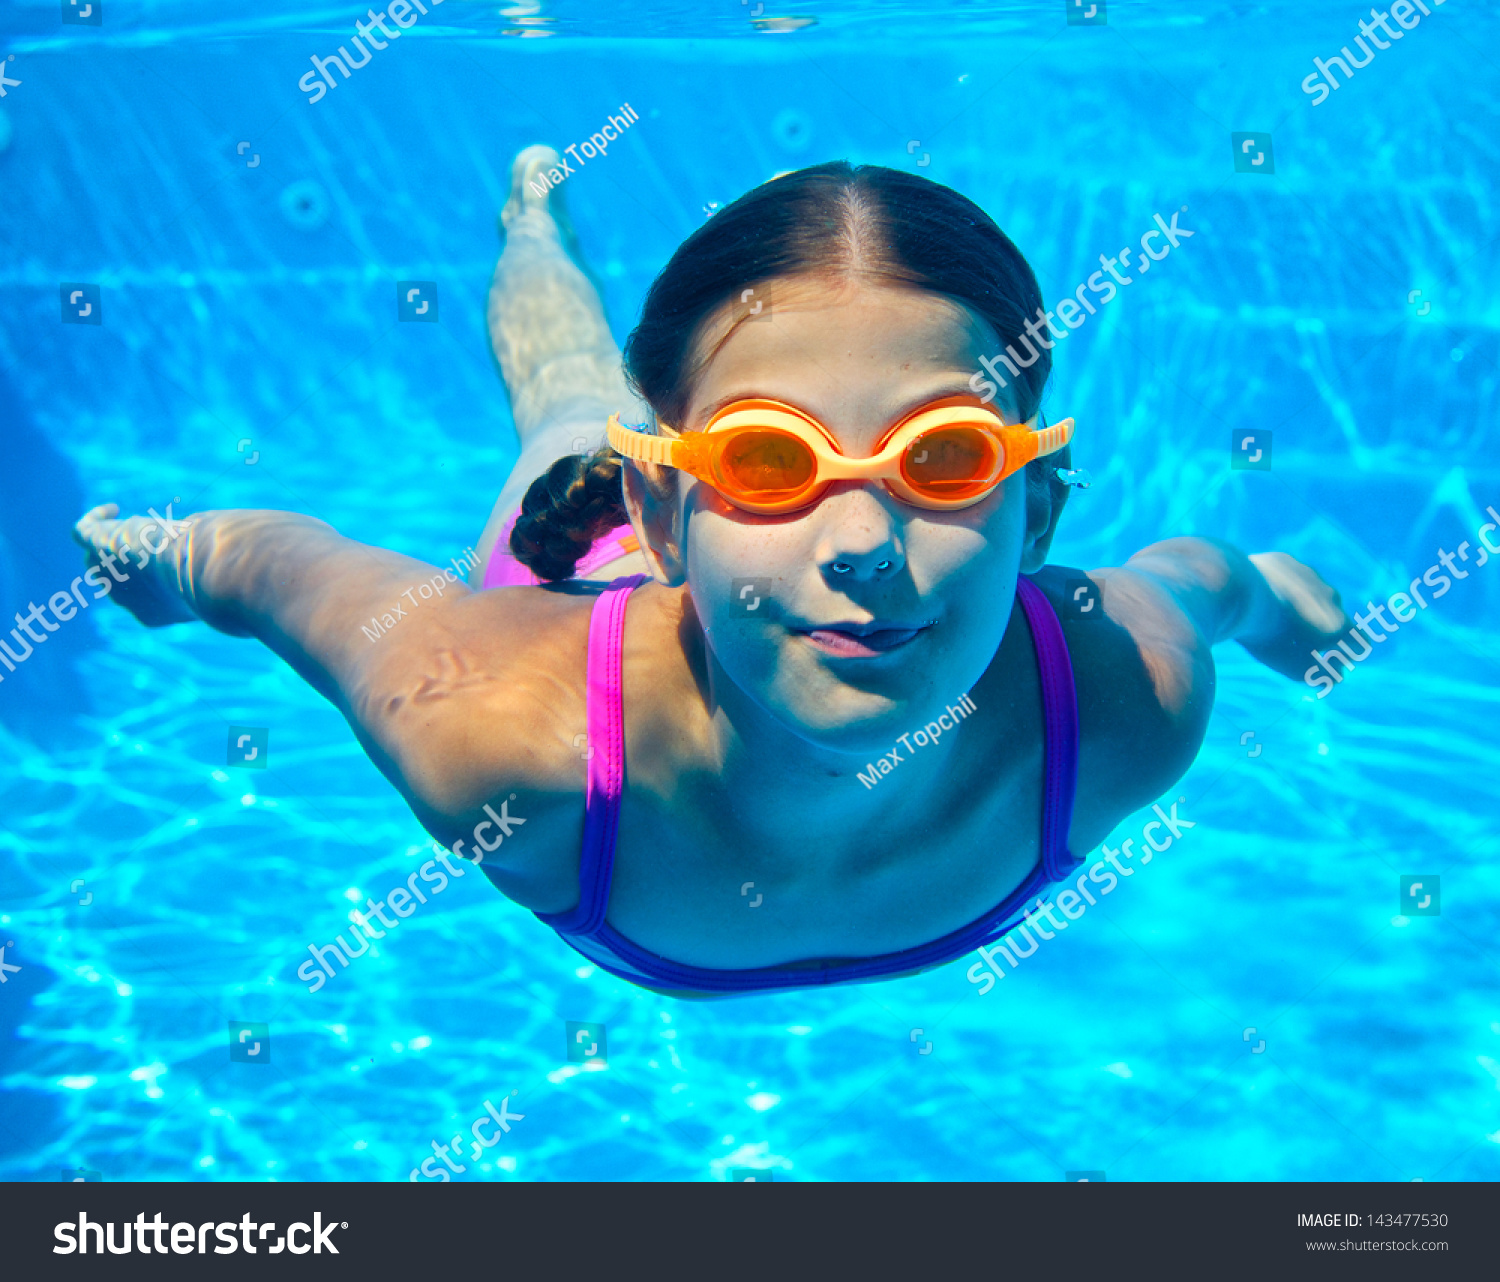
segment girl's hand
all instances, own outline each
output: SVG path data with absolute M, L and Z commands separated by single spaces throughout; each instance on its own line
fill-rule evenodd
M 1354 625 L 1343 609 L 1340 594 L 1322 579 L 1317 572 L 1283 552 L 1268 552 L 1250 555 L 1249 559 L 1258 571 L 1269 594 L 1262 596 L 1251 623 L 1236 637 L 1251 655 L 1281 674 L 1298 679 L 1312 662 L 1312 649 L 1327 650 Z
M 86 549 L 88 566 L 100 570 L 97 577 L 110 584 L 113 598 L 147 628 L 197 620 L 179 590 L 177 568 L 183 550 L 176 540 L 180 531 L 192 522 L 169 520 L 172 532 L 165 531 L 161 522 L 151 517 L 118 518 L 119 507 L 113 503 L 97 506 L 85 514 L 74 526 L 74 539 Z M 143 533 L 150 533 L 150 542 L 143 540 Z

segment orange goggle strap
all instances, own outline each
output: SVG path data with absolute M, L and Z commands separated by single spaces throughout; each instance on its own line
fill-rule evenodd
M 813 430 L 824 449 L 813 448 L 818 460 L 820 480 L 877 479 L 885 467 L 879 462 L 886 445 L 872 458 L 852 459 L 839 453 L 815 419 L 779 402 L 753 400 L 735 403 L 716 414 L 703 431 L 668 437 L 630 429 L 620 422 L 618 413 L 610 415 L 607 427 L 608 444 L 624 457 L 681 469 L 712 485 L 704 451 L 714 430 L 742 426 L 788 430 L 793 423 Z M 1006 425 L 991 411 L 981 409 L 978 413 L 995 421 L 992 429 L 1003 441 L 1006 476 L 1038 458 L 1057 452 L 1068 444 L 1075 430 L 1072 417 L 1034 431 L 1035 417 L 1021 425 Z M 917 412 L 896 426 L 886 439 L 921 420 L 919 435 L 958 423 L 973 424 L 977 408 L 970 405 L 948 405 Z
M 1036 443 L 1028 456 L 1024 461 L 1028 463 L 1037 458 L 1044 457 L 1059 451 L 1070 443 L 1074 430 L 1074 420 L 1070 417 L 1040 430 L 1029 430 L 1026 435 L 1028 441 Z
M 705 470 L 700 466 L 702 433 L 695 433 L 690 436 L 662 436 L 623 426 L 617 413 L 610 416 L 607 425 L 607 440 L 616 453 L 631 459 L 684 470 L 701 479 L 706 479 Z

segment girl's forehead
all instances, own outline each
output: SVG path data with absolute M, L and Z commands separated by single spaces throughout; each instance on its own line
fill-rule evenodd
M 836 406 L 856 421 L 878 420 L 930 397 L 970 391 L 969 380 L 980 368 L 979 359 L 998 350 L 993 328 L 960 301 L 931 291 L 878 282 L 834 278 L 797 278 L 760 288 L 762 308 L 755 314 L 736 299 L 711 318 L 699 342 L 700 362 L 684 426 L 701 427 L 713 406 L 742 395 L 778 398 L 834 419 Z

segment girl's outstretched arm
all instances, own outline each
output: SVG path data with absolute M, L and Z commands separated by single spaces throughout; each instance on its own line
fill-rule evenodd
M 1156 543 L 1135 554 L 1122 566 L 1092 570 L 1088 576 L 1101 588 L 1102 610 L 1084 614 L 1070 608 L 1079 571 L 1049 565 L 1040 577 L 1062 616 L 1077 685 L 1083 740 L 1080 752 L 1080 787 L 1073 827 L 1075 838 L 1083 844 L 1103 838 L 1122 815 L 1161 796 L 1192 765 L 1208 727 L 1217 685 L 1211 647 L 1235 639 L 1264 664 L 1285 675 L 1300 679 L 1314 644 L 1326 649 L 1346 624 L 1338 595 L 1314 571 L 1281 552 L 1248 556 L 1228 543 L 1186 536 Z
M 402 793 L 429 831 L 447 846 L 485 819 L 484 804 L 501 806 L 515 788 L 532 785 L 571 802 L 566 790 L 581 769 L 557 723 L 584 725 L 580 680 L 567 680 L 587 644 L 588 611 L 572 609 L 569 597 L 515 592 L 474 593 L 454 575 L 409 557 L 344 538 L 320 520 L 280 511 L 207 511 L 180 522 L 143 518 L 117 519 L 114 504 L 88 512 L 74 532 L 116 600 L 149 627 L 199 619 L 224 632 L 261 639 L 342 712 L 373 761 Z M 532 840 L 506 846 L 486 862 L 486 871 L 526 888 L 527 861 L 544 855 L 546 842 Z M 542 829 L 545 815 L 530 809 L 528 836 Z M 577 818 L 559 802 L 566 823 Z
M 397 625 L 417 608 L 404 595 L 429 584 L 429 599 L 468 596 L 471 590 L 458 577 L 406 556 L 344 538 L 322 521 L 290 512 L 246 510 L 200 513 L 182 520 L 143 518 L 116 519 L 117 507 L 111 503 L 90 510 L 75 526 L 75 538 L 88 550 L 90 565 L 110 570 L 115 600 L 148 627 L 199 620 L 232 635 L 257 637 L 348 715 L 357 711 L 355 698 L 370 676 L 371 661 L 389 658 L 372 650 L 368 625 L 384 618 Z
M 1135 554 L 1110 579 L 1110 595 L 1136 596 L 1144 582 L 1167 595 L 1208 645 L 1234 639 L 1265 665 L 1288 677 L 1300 678 L 1308 665 L 1310 650 L 1329 646 L 1351 626 L 1338 593 L 1312 569 L 1284 553 L 1272 552 L 1247 555 L 1226 542 L 1183 536 L 1153 544 Z
M 114 504 L 92 509 L 74 530 L 118 602 L 149 627 L 199 619 L 224 632 L 261 639 L 341 711 L 373 761 L 401 792 L 429 833 L 467 858 L 484 849 L 484 870 L 500 889 L 527 906 L 556 912 L 577 900 L 577 870 L 554 852 L 576 850 L 584 772 L 575 737 L 586 724 L 582 673 L 590 619 L 588 602 L 575 593 L 506 589 L 474 593 L 453 574 L 409 557 L 345 538 L 317 519 L 279 511 L 206 511 L 181 522 L 144 517 L 117 520 Z M 518 829 L 525 839 L 505 841 L 490 810 Z M 525 812 L 505 810 L 523 789 Z

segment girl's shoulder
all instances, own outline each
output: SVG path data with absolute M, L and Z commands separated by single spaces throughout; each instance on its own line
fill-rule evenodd
M 576 585 L 559 588 L 509 587 L 476 592 L 423 606 L 378 641 L 383 651 L 369 664 L 357 711 L 361 728 L 374 743 L 372 754 L 397 781 L 417 815 L 444 844 L 465 833 L 486 803 L 512 792 L 576 808 L 585 784 L 586 678 L 590 614 L 601 585 Z
M 1074 833 L 1100 841 L 1121 817 L 1161 796 L 1190 766 L 1203 740 L 1214 698 L 1215 678 L 1210 646 L 1180 609 L 1143 576 L 1122 567 L 1092 572 L 1049 564 L 1031 578 L 1056 610 L 1069 650 L 1078 702 L 1080 733 L 1079 784 Z
M 545 587 L 506 587 L 472 593 L 415 612 L 379 642 L 390 646 L 361 694 L 361 724 L 376 760 L 401 789 L 423 825 L 444 845 L 470 838 L 487 817 L 485 805 L 524 816 L 526 836 L 485 857 L 484 867 L 507 894 L 528 906 L 564 908 L 577 897 L 577 852 L 590 761 L 600 746 L 591 741 L 588 708 L 591 617 L 605 583 L 572 581 Z M 684 591 L 648 584 L 632 592 L 624 630 L 623 665 L 632 672 L 649 669 L 650 700 L 635 702 L 632 728 L 644 767 L 653 757 L 651 740 L 670 740 L 677 693 L 690 698 L 695 688 L 678 640 Z M 601 655 L 596 654 L 594 680 L 602 680 Z

